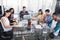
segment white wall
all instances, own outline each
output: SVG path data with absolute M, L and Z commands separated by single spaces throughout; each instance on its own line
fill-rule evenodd
M 0 6 L 1 4 L 1 0 L 0 1 Z
M 3 3 L 4 6 L 7 11 L 9 8 L 14 8 L 16 13 L 17 13 L 18 9 L 18 0 L 4 0 Z
M 30 0 L 27 2 L 29 2 L 28 6 L 29 4 L 28 8 L 29 6 L 29 10 L 33 11 L 37 11 L 38 9 L 38 1 L 36 0 Z
M 0 0 L 0 5 L 2 5 L 2 0 Z
M 22 11 L 22 6 L 26 6 L 28 11 L 32 11 L 37 12 L 39 10 L 37 9 L 42 9 L 43 11 L 43 13 L 46 9 L 50 9 L 51 11 L 51 13 L 53 13 L 55 9 L 56 1 L 57 0 L 3 0 L 3 4 L 6 9 L 13 7 L 15 10 L 16 15 L 18 11 L 19 12 L 21 9 Z

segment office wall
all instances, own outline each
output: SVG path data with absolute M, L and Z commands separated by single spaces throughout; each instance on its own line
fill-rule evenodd
M 39 6 L 38 5 L 38 1 L 36 0 L 30 0 L 28 1 L 29 3 L 28 4 L 29 10 L 37 12 L 35 11 L 37 11 Z
M 29 3 L 29 9 L 35 11 L 33 12 L 37 12 L 38 9 L 42 9 L 44 13 L 46 9 L 50 9 L 51 14 L 55 11 L 56 1 L 58 0 L 30 0 L 28 1 Z
M 1 4 L 1 0 L 0 1 L 0 6 Z
M 10 8 L 14 8 L 15 9 L 15 13 L 17 13 L 18 7 L 18 0 L 3 0 L 3 5 L 6 11 L 7 10 Z
M 3 0 L 3 4 L 6 10 L 7 9 L 13 7 L 15 10 L 16 15 L 17 14 L 18 14 L 21 9 L 22 11 L 22 7 L 25 6 L 26 6 L 28 11 L 38 12 L 37 11 L 39 10 L 37 9 L 42 9 L 43 11 L 43 13 L 46 9 L 50 9 L 51 11 L 51 15 L 55 10 L 56 0 Z M 18 13 L 17 13 L 17 12 L 18 12 Z

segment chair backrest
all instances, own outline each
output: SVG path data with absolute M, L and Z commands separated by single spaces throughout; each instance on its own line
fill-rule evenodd
M 0 21 L 0 32 L 3 32 L 4 31 L 2 25 Z
M 4 39 L 8 39 L 9 38 L 10 40 L 10 36 L 11 35 L 7 36 L 7 33 L 10 34 L 7 32 L 4 32 L 3 26 L 2 28 L 2 23 L 0 21 L 0 38 Z

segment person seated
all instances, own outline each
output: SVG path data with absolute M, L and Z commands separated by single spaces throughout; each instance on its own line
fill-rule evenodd
M 8 18 L 10 15 L 11 14 L 9 10 L 7 10 L 6 12 L 5 10 L 3 17 L 1 19 L 2 26 L 3 30 L 3 34 L 7 36 L 10 36 L 10 39 L 5 39 L 7 40 L 11 40 L 13 36 L 13 33 L 12 28 L 15 27 L 16 23 L 13 23 L 15 24 L 11 26 L 10 23 L 9 19 Z
M 21 20 L 22 17 L 22 20 L 24 15 L 29 15 L 28 11 L 26 11 L 26 7 L 24 6 L 23 5 L 23 9 L 24 10 L 20 11 L 19 15 Z
M 44 19 L 47 25 L 47 26 L 51 27 L 52 21 L 52 16 L 50 15 L 50 11 L 51 10 L 47 9 L 46 8 L 45 13 Z
M 14 10 L 15 9 L 11 8 L 9 10 L 11 14 L 10 15 L 8 18 L 10 22 L 10 24 L 13 24 L 13 21 L 14 19 L 17 24 L 18 22 L 16 18 L 14 18 Z
M 60 19 L 57 13 L 53 13 L 52 18 L 53 16 L 53 20 L 57 21 L 57 23 L 55 27 L 52 32 L 53 32 L 54 35 L 57 36 L 59 32 L 60 28 Z
M 37 13 L 31 18 L 34 19 L 39 19 L 40 21 L 43 20 L 44 16 L 43 11 L 42 13 L 42 9 L 40 9 L 39 8 L 38 13 Z
M 10 17 L 9 15 L 9 20 L 13 20 L 14 16 L 14 10 L 15 9 L 11 8 L 9 10 L 11 13 Z

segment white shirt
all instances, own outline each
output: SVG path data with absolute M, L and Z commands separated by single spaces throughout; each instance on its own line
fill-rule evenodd
M 7 17 L 3 17 L 5 18 L 4 22 L 5 20 L 5 25 L 10 27 L 10 23 Z M 12 28 L 5 28 L 2 22 L 3 21 L 1 21 L 3 29 L 4 29 L 4 32 L 12 30 Z
M 57 23 L 57 21 L 53 20 L 52 23 L 51 28 L 54 29 Z

